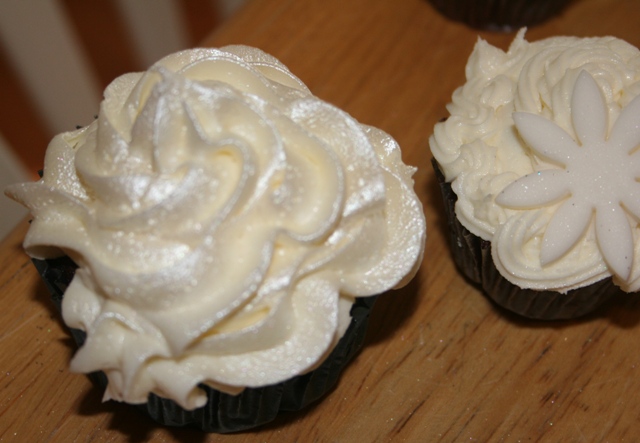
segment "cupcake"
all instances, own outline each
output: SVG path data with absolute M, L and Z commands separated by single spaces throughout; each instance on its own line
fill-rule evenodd
M 464 274 L 498 304 L 523 316 L 542 319 L 565 319 L 579 317 L 592 311 L 611 297 L 639 291 L 640 283 L 640 232 L 637 221 L 640 217 L 639 195 L 640 157 L 637 153 L 640 142 L 640 50 L 614 37 L 585 38 L 557 37 L 529 43 L 521 30 L 506 53 L 479 39 L 466 67 L 467 82 L 455 91 L 448 109 L 450 116 L 435 126 L 430 145 L 447 210 L 454 259 Z
M 530 26 L 538 24 L 560 13 L 571 0 L 440 0 L 429 0 L 432 5 L 441 13 L 450 19 L 464 23 L 475 28 L 507 32 L 525 26 Z
M 369 311 L 376 295 L 406 283 L 414 274 L 424 251 L 425 219 L 411 179 L 414 169 L 403 164 L 398 144 L 385 132 L 358 123 L 350 116 L 316 97 L 280 62 L 256 48 L 231 46 L 220 49 L 193 49 L 164 57 L 146 72 L 122 75 L 108 86 L 96 120 L 88 127 L 56 136 L 48 146 L 42 179 L 9 187 L 5 193 L 29 208 L 34 218 L 23 243 L 61 307 L 63 319 L 81 345 L 71 361 L 72 372 L 98 373 L 106 385 L 104 398 L 136 404 L 164 425 L 192 425 L 211 432 L 235 432 L 271 421 L 279 411 L 299 409 L 327 393 L 362 343 Z

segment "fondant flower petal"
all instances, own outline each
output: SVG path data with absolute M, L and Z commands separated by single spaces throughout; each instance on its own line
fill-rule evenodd
M 607 134 L 607 110 L 602 93 L 598 85 L 591 75 L 583 70 L 579 74 L 575 84 L 571 102 L 571 111 L 574 128 L 577 136 L 582 145 L 590 141 L 604 141 Z
M 625 208 L 634 216 L 640 220 L 640 183 L 635 182 L 631 191 L 627 195 L 622 198 L 622 203 Z
M 605 261 L 609 267 L 611 272 L 625 281 L 629 279 L 633 257 L 633 238 L 628 219 L 622 208 L 616 204 L 612 204 L 605 206 L 601 206 L 597 208 L 596 217 L 596 236 L 599 247 Z
M 556 202 L 566 197 L 570 194 L 570 189 L 567 181 L 565 177 L 566 173 L 564 170 L 558 170 L 554 169 L 535 172 L 516 180 L 508 186 L 496 197 L 496 201 L 499 205 L 519 209 L 525 209 L 548 205 Z
M 514 122 L 520 134 L 529 147 L 542 157 L 565 166 L 570 158 L 578 153 L 579 148 L 569 134 L 553 122 L 539 115 L 521 112 L 515 112 L 513 115 Z
M 613 126 L 608 142 L 613 149 L 620 149 L 624 152 L 628 152 L 632 150 L 640 144 L 640 96 L 637 96 L 624 108 Z
M 540 258 L 542 267 L 557 260 L 566 254 L 577 242 L 582 236 L 591 221 L 592 215 L 592 208 L 588 205 L 578 203 L 575 198 L 571 198 L 557 209 L 546 229 L 543 239 Z

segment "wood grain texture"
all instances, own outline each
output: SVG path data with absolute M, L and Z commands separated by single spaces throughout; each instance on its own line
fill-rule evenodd
M 494 442 L 634 442 L 640 437 L 640 304 L 637 294 L 617 300 L 586 320 L 548 323 L 525 321 L 496 308 L 456 272 L 447 249 L 442 205 L 431 168 L 427 141 L 434 124 L 446 114 L 445 107 L 455 87 L 463 81 L 465 63 L 478 35 L 505 49 L 514 35 L 479 32 L 443 19 L 424 0 L 255 0 L 203 42 L 211 46 L 239 43 L 257 46 L 279 58 L 320 97 L 346 110 L 361 122 L 382 128 L 399 141 L 406 162 L 417 166 L 416 189 L 423 202 L 429 228 L 425 259 L 417 278 L 404 289 L 384 295 L 375 307 L 365 348 L 344 373 L 337 387 L 322 401 L 301 412 L 281 415 L 275 422 L 254 432 L 222 436 L 159 427 L 130 407 L 112 402 L 100 403 L 101 393 L 82 375 L 70 374 L 67 366 L 73 347 L 47 297 L 46 291 L 19 245 L 26 229 L 26 222 L 0 246 L 0 293 L 3 300 L 0 316 L 1 375 L 0 406 L 0 441 L 83 442 L 155 441 L 160 442 L 357 441 Z M 577 0 L 558 17 L 527 32 L 530 40 L 556 35 L 616 35 L 640 47 L 640 9 L 636 0 Z

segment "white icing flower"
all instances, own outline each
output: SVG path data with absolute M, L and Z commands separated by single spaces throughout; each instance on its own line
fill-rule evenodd
M 640 157 L 636 148 L 640 145 L 640 97 L 637 97 L 622 110 L 607 138 L 608 124 L 608 110 L 600 88 L 588 72 L 582 70 L 575 84 L 571 104 L 571 115 L 577 141 L 555 123 L 541 116 L 523 112 L 513 113 L 514 122 L 521 136 L 537 156 L 560 167 L 536 171 L 517 180 L 505 188 L 495 199 L 498 204 L 515 209 L 530 209 L 562 202 L 549 222 L 544 233 L 540 255 L 540 261 L 543 267 L 560 259 L 576 245 L 588 229 L 595 229 L 598 247 L 611 272 L 625 281 L 630 278 L 634 252 L 634 243 L 631 216 L 640 219 Z
M 549 169 L 560 169 L 557 175 L 568 174 L 563 168 L 575 171 L 574 165 L 542 155 L 531 148 L 514 125 L 513 115 L 522 112 L 546 119 L 564 130 L 566 138 L 575 141 L 572 146 L 584 145 L 584 137 L 577 133 L 572 120 L 582 118 L 572 114 L 573 91 L 580 71 L 586 71 L 596 80 L 607 109 L 601 119 L 602 129 L 599 135 L 586 139 L 591 143 L 597 140 L 611 144 L 612 138 L 607 139 L 620 115 L 640 93 L 640 50 L 622 40 L 612 37 L 581 38 L 560 36 L 528 43 L 522 29 L 505 52 L 482 40 L 478 41 L 466 67 L 467 82 L 454 92 L 451 103 L 446 106 L 451 116 L 445 121 L 437 124 L 430 140 L 431 150 L 457 197 L 455 212 L 460 223 L 473 234 L 491 243 L 491 255 L 500 274 L 517 287 L 538 290 L 550 290 L 562 293 L 590 285 L 613 275 L 615 283 L 625 292 L 640 291 L 640 227 L 632 219 L 633 253 L 632 268 L 628 279 L 623 279 L 624 271 L 618 274 L 599 248 L 592 209 L 584 216 L 585 230 L 573 246 L 556 246 L 561 257 L 553 260 L 553 254 L 545 253 L 545 260 L 552 260 L 542 264 L 541 253 L 545 232 L 558 207 L 569 199 L 570 191 L 547 200 L 543 198 L 534 202 L 539 204 L 517 209 L 500 205 L 495 199 L 510 183 L 527 175 Z M 630 203 L 639 200 L 626 190 L 623 208 L 611 203 L 618 212 L 638 213 Z M 614 172 L 620 172 L 615 181 L 633 178 L 616 166 L 612 166 Z M 626 254 L 620 250 L 614 255 L 622 259 Z M 598 164 L 598 174 L 602 174 L 604 166 Z M 588 150 L 589 145 L 580 147 L 581 153 Z M 635 182 L 629 181 L 628 188 L 635 188 Z M 601 154 L 608 158 L 613 155 L 605 151 Z M 626 118 L 631 118 L 633 111 L 628 111 Z M 617 217 L 617 221 L 625 221 L 623 217 Z M 553 149 L 546 146 L 539 150 Z M 627 213 L 625 217 L 636 218 Z

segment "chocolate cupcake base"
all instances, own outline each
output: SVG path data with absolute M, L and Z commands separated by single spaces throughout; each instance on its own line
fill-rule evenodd
M 247 430 L 273 421 L 279 413 L 300 410 L 329 392 L 337 382 L 342 371 L 362 347 L 365 337 L 370 312 L 377 296 L 357 298 L 350 311 L 352 319 L 347 331 L 330 354 L 319 367 L 310 372 L 280 383 L 260 388 L 248 388 L 236 396 L 223 393 L 203 384 L 198 386 L 206 392 L 208 400 L 205 406 L 190 411 L 182 408 L 174 401 L 151 394 L 147 403 L 135 406 L 160 424 L 168 426 L 194 427 L 206 432 L 225 433 Z M 50 260 L 32 260 L 50 292 L 54 303 L 60 311 L 65 290 L 71 281 L 75 272 L 76 266 L 68 257 Z M 102 388 L 106 388 L 107 378 L 103 372 L 90 374 L 91 379 Z M 79 347 L 83 344 L 86 336 L 83 331 L 70 328 L 71 334 Z
M 478 29 L 508 32 L 526 26 L 531 26 L 542 22 L 559 13 L 571 0 L 444 0 L 429 0 L 432 5 L 441 13 L 450 19 L 461 22 Z
M 604 279 L 585 287 L 571 290 L 564 294 L 554 291 L 546 291 L 520 288 L 503 277 L 496 268 L 491 255 L 491 243 L 469 232 L 458 220 L 455 211 L 456 195 L 445 178 L 437 162 L 433 160 L 432 162 L 444 202 L 447 221 L 450 234 L 449 240 L 453 258 L 460 271 L 472 282 L 480 286 L 486 296 L 500 306 L 524 317 L 543 320 L 557 320 L 578 318 L 592 312 L 614 296 L 625 293 L 613 283 L 611 278 Z

